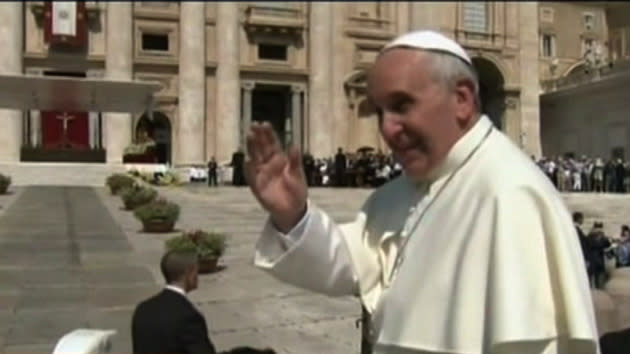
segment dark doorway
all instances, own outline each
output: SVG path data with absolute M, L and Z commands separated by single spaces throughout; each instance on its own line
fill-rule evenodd
M 146 113 L 142 115 L 137 124 L 135 131 L 136 137 L 140 136 L 142 131 L 146 131 L 149 137 L 155 141 L 156 145 L 158 163 L 165 164 L 171 162 L 172 144 L 172 131 L 169 118 L 163 113 L 156 110 L 153 114 L 153 119 L 151 120 Z
M 279 85 L 265 85 L 257 84 L 252 94 L 252 120 L 257 122 L 268 121 L 273 127 L 284 148 L 291 143 L 291 94 L 289 86 Z
M 481 107 L 482 113 L 488 116 L 495 126 L 499 129 L 504 130 L 505 100 L 504 79 L 501 73 L 494 63 L 486 59 L 480 58 L 474 58 L 473 61 L 474 66 L 479 76 Z

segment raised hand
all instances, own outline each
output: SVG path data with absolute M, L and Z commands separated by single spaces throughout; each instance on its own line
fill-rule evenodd
M 300 152 L 293 147 L 288 154 L 284 152 L 270 124 L 266 122 L 259 124 L 253 121 L 247 140 L 248 159 L 245 164 L 245 172 L 248 183 L 254 195 L 265 209 L 269 212 L 276 226 L 282 232 L 288 232 L 296 225 L 305 213 L 307 196 L 307 184 L 303 169 Z

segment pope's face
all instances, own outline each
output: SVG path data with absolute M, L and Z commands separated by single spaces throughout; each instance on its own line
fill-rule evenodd
M 469 97 L 464 97 L 461 88 L 451 89 L 437 80 L 433 74 L 430 54 L 421 51 L 401 48 L 389 50 L 380 56 L 371 70 L 368 79 L 368 93 L 370 101 L 378 114 L 380 132 L 407 175 L 414 179 L 422 179 L 445 158 L 453 144 L 463 135 L 463 125 L 472 113 L 474 96 L 469 89 Z

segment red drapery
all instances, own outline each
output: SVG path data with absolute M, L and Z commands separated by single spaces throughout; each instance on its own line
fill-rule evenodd
M 42 144 L 44 148 L 51 148 L 56 149 L 60 148 L 83 149 L 89 149 L 89 120 L 87 112 L 65 112 L 41 111 L 42 127 Z M 64 135 L 64 120 L 66 120 L 67 128 L 65 136 Z

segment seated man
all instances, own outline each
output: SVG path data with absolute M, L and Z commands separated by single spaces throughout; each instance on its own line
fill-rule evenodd
M 208 329 L 204 317 L 188 299 L 186 294 L 197 288 L 198 278 L 198 265 L 196 253 L 171 251 L 164 255 L 160 265 L 162 273 L 167 283 L 166 288 L 158 294 L 140 303 L 135 309 L 132 319 L 132 342 L 134 354 L 161 354 L 165 353 L 182 354 L 217 354 L 216 350 L 208 335 Z M 272 349 L 259 350 L 248 347 L 239 347 L 221 354 L 276 354 Z

